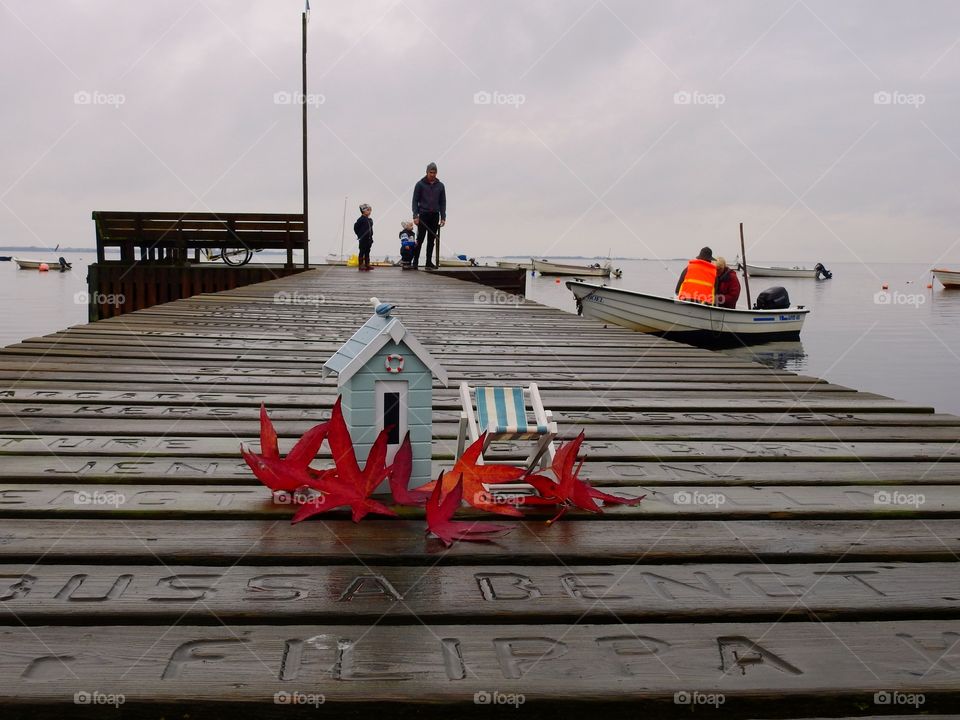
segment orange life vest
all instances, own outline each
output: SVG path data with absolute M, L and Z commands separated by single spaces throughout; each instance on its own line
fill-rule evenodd
M 696 258 L 689 261 L 686 273 L 678 294 L 679 299 L 710 304 L 714 303 L 714 294 L 717 271 L 716 266 L 711 262 Z

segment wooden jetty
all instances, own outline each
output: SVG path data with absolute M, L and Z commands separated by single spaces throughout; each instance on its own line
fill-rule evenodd
M 289 717 L 298 710 L 362 718 L 379 708 L 399 717 L 487 717 L 495 710 L 561 718 L 597 708 L 612 717 L 800 717 L 953 714 L 960 706 L 960 417 L 594 322 L 526 301 L 497 303 L 486 287 L 430 273 L 329 268 L 160 305 L 13 345 L 0 352 L 0 695 L 6 717 L 113 717 L 115 703 L 128 717 Z M 611 492 L 648 495 L 638 507 L 609 508 L 604 515 L 571 514 L 550 527 L 534 515 L 495 543 L 442 546 L 426 537 L 417 513 L 354 524 L 343 513 L 289 526 L 290 507 L 274 503 L 240 459 L 239 444 L 258 442 L 258 408 L 264 401 L 276 423 L 284 453 L 304 430 L 330 415 L 336 380 L 321 378 L 321 365 L 369 315 L 372 294 L 395 303 L 404 322 L 448 371 L 452 387 L 435 389 L 434 471 L 450 467 L 456 444 L 459 381 L 537 382 L 566 439 L 586 430 L 584 476 Z M 498 442 L 494 457 L 519 461 L 527 446 Z

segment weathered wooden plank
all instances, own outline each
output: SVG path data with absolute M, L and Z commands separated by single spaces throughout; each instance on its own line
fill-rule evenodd
M 850 622 L 578 625 L 449 625 L 423 626 L 297 625 L 134 627 L 5 628 L 0 633 L 0 699 L 69 702 L 74 693 L 94 691 L 123 695 L 126 702 L 228 698 L 270 704 L 277 692 L 311 693 L 328 705 L 385 700 L 420 704 L 424 701 L 471 705 L 489 693 L 520 694 L 529 710 L 539 702 L 582 700 L 631 702 L 631 710 L 649 712 L 673 702 L 675 693 L 696 692 L 751 703 L 751 708 L 781 709 L 785 700 L 808 710 L 832 711 L 849 703 L 870 704 L 875 692 L 925 693 L 926 710 L 960 700 L 954 668 L 959 621 Z
M 492 543 L 461 543 L 445 550 L 437 541 L 426 539 L 422 522 L 365 519 L 361 524 L 335 519 L 321 519 L 292 526 L 283 520 L 221 520 L 217 521 L 33 519 L 10 518 L 0 525 L 0 559 L 6 562 L 55 562 L 130 563 L 210 563 L 264 564 L 275 563 L 420 565 L 501 564 L 586 564 L 712 562 L 737 560 L 746 562 L 913 561 L 955 561 L 960 551 L 960 521 L 953 519 L 893 520 L 656 520 L 560 521 L 551 526 L 533 520 L 519 523 L 514 531 Z
M 625 498 L 646 496 L 641 506 L 607 506 L 601 516 L 574 509 L 570 516 L 596 519 L 717 517 L 722 518 L 791 518 L 814 517 L 861 518 L 879 517 L 960 517 L 960 495 L 955 486 L 922 485 L 905 488 L 894 486 L 671 486 L 663 489 L 653 485 L 609 486 L 606 491 Z M 85 483 L 31 485 L 8 483 L 0 491 L 0 517 L 133 517 L 290 518 L 294 509 L 291 504 L 309 499 L 313 494 L 292 495 L 285 493 L 272 494 L 253 479 L 244 485 L 158 487 L 153 485 Z M 527 508 L 525 515 L 547 519 L 556 513 L 556 508 Z M 401 517 L 423 519 L 420 508 L 399 508 Z M 491 493 L 505 505 L 516 505 L 518 495 Z M 486 518 L 486 514 L 465 507 L 457 513 L 463 517 Z M 332 517 L 349 517 L 348 511 L 335 512 Z
M 596 619 L 623 621 L 676 619 L 807 618 L 811 612 L 830 620 L 875 618 L 909 614 L 914 617 L 947 616 L 955 612 L 960 583 L 958 563 L 826 563 L 765 566 L 741 563 L 680 565 L 569 565 L 518 567 L 506 564 L 480 568 L 352 565 L 321 567 L 308 565 L 280 566 L 0 565 L 0 616 L 28 623 L 102 623 L 105 615 L 122 622 L 160 623 L 168 620 L 241 622 L 290 621 L 309 615 L 314 622 L 345 623 L 365 619 L 397 621 L 462 621 L 482 617 L 485 622 L 573 622 Z
M 918 427 L 905 423 L 908 416 L 904 416 L 904 424 L 899 426 L 869 426 L 779 425 L 774 422 L 760 430 L 755 426 L 744 426 L 712 424 L 668 425 L 614 423 L 610 424 L 567 422 L 560 428 L 559 441 L 573 439 L 583 430 L 591 440 L 743 441 L 756 439 L 759 435 L 766 441 L 813 441 L 960 442 L 960 426 Z M 203 420 L 171 415 L 164 419 L 138 417 L 136 412 L 127 413 L 122 419 L 115 419 L 99 414 L 95 423 L 83 428 L 86 433 L 97 435 L 137 434 L 146 436 L 176 434 L 182 436 L 256 437 L 259 433 L 258 412 L 252 408 L 245 413 L 247 420 L 235 420 L 222 415 Z M 74 417 L 50 417 L 40 414 L 22 414 L 4 417 L 0 411 L 0 434 L 50 435 L 69 432 L 77 427 Z M 276 430 L 282 436 L 296 438 L 327 417 L 330 413 L 325 411 L 308 420 L 290 421 L 274 419 Z M 454 423 L 434 421 L 433 437 L 448 440 L 458 438 L 459 425 Z
M 850 426 L 876 429 L 887 426 L 895 429 L 929 427 L 954 428 L 954 432 L 960 432 L 960 417 L 941 413 L 920 414 L 916 413 L 785 412 L 635 411 L 598 410 L 552 409 L 554 418 L 562 428 L 565 424 L 601 428 L 604 424 L 622 427 L 641 426 L 645 429 L 683 425 L 683 433 L 702 426 L 759 426 L 770 429 L 797 426 Z M 132 404 L 112 399 L 100 400 L 93 404 L 41 399 L 37 403 L 5 402 L 0 405 L 0 417 L 5 415 L 23 418 L 47 417 L 68 418 L 98 418 L 159 419 L 178 418 L 216 420 L 245 420 L 259 417 L 258 409 L 239 403 L 233 406 L 200 404 L 191 405 L 149 404 Z M 268 408 L 270 416 L 282 433 L 285 426 L 289 432 L 303 432 L 292 421 L 314 422 L 328 418 L 331 405 L 307 408 Z M 458 423 L 460 411 L 437 407 L 432 414 L 436 429 L 444 423 Z
M 960 445 L 954 442 L 772 442 L 648 441 L 608 441 L 586 439 L 581 453 L 595 460 L 629 458 L 634 461 L 661 461 L 679 459 L 718 461 L 734 458 L 753 461 L 762 461 L 778 458 L 855 461 L 897 460 L 960 461 Z M 140 456 L 197 454 L 207 456 L 236 457 L 241 442 L 259 448 L 259 437 L 213 437 L 109 435 L 25 435 L 3 434 L 0 438 L 0 456 L 55 453 L 59 456 L 133 455 Z M 489 459 L 514 460 L 523 458 L 529 451 L 529 443 L 496 442 L 485 456 Z M 456 452 L 456 440 L 434 439 L 433 458 L 453 458 Z M 325 457 L 326 446 L 319 457 Z
M 599 395 L 590 391 L 550 389 L 542 393 L 545 404 L 551 409 L 556 407 L 603 411 L 666 410 L 703 412 L 767 412 L 771 411 L 794 412 L 822 411 L 831 412 L 903 412 L 933 414 L 933 409 L 866 393 L 824 393 L 778 396 L 757 392 L 742 392 L 733 397 L 703 398 L 694 391 L 649 391 L 635 395 Z M 265 391 L 244 387 L 243 392 L 223 392 L 216 386 L 207 392 L 166 385 L 155 386 L 145 383 L 110 388 L 108 383 L 45 383 L 21 381 L 14 387 L 0 389 L 0 401 L 88 403 L 93 402 L 122 402 L 126 404 L 202 405 L 213 406 L 226 405 L 255 406 L 266 403 L 270 409 L 288 407 L 329 407 L 336 400 L 332 388 L 322 387 L 313 392 L 284 393 L 271 388 Z M 460 410 L 461 404 L 453 390 L 435 389 L 434 409 Z
M 605 461 L 587 459 L 580 475 L 596 485 L 625 486 L 642 484 L 665 485 L 856 485 L 871 484 L 921 485 L 926 484 L 947 485 L 960 483 L 960 469 L 955 463 L 912 461 L 844 462 L 770 460 L 761 463 L 736 460 L 723 462 L 678 460 L 667 462 L 633 462 L 625 459 Z M 0 477 L 15 482 L 63 482 L 65 478 L 87 482 L 183 484 L 200 483 L 208 485 L 237 484 L 251 479 L 250 469 L 240 458 L 180 455 L 156 457 L 107 456 L 61 458 L 53 455 L 8 455 L 3 458 Z M 432 476 L 450 468 L 450 460 L 433 462 Z

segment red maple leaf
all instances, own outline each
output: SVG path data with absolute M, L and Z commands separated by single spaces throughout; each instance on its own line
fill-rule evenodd
M 256 454 L 241 444 L 242 456 L 257 478 L 272 491 L 285 491 L 292 492 L 306 485 L 313 485 L 327 477 L 330 471 L 318 471 L 308 466 L 315 457 L 327 434 L 330 423 L 321 423 L 308 430 L 298 441 L 285 458 L 280 458 L 277 435 L 273 425 L 268 416 L 263 403 L 260 410 L 260 420 L 261 454 Z
M 416 489 L 416 491 L 432 492 L 437 482 L 441 483 L 446 494 L 452 492 L 455 485 L 462 482 L 463 487 L 462 494 L 467 503 L 482 510 L 521 518 L 522 513 L 515 508 L 495 501 L 493 494 L 486 488 L 485 483 L 506 483 L 520 479 L 524 474 L 524 470 L 513 466 L 493 464 L 478 464 L 486 436 L 485 431 L 475 442 L 468 447 L 456 462 L 453 469 L 443 474 L 439 480 L 430 482 Z
M 359 467 L 350 434 L 343 418 L 340 397 L 334 406 L 327 434 L 335 465 L 335 474 L 326 477 L 322 483 L 314 482 L 307 484 L 323 492 L 323 497 L 304 504 L 291 519 L 294 524 L 315 515 L 344 505 L 351 508 L 353 521 L 357 522 L 370 512 L 386 515 L 396 516 L 395 512 L 379 502 L 368 497 L 387 476 L 388 470 L 385 463 L 388 439 L 388 430 L 381 431 L 370 450 L 363 472 Z
M 540 494 L 540 498 L 529 498 L 531 504 L 541 504 L 546 501 L 562 506 L 560 512 L 547 523 L 553 523 L 573 507 L 596 513 L 603 512 L 595 500 L 600 500 L 608 504 L 636 505 L 644 499 L 646 495 L 635 498 L 624 498 L 601 492 L 578 477 L 583 463 L 582 459 L 574 471 L 574 464 L 585 436 L 583 430 L 575 439 L 557 449 L 551 468 L 557 479 L 557 483 L 544 475 L 529 475 L 525 478 Z
M 435 535 L 448 548 L 457 540 L 480 542 L 491 541 L 504 535 L 512 529 L 508 526 L 481 522 L 455 521 L 451 520 L 456 510 L 461 504 L 463 497 L 463 479 L 459 477 L 451 490 L 441 499 L 443 482 L 439 481 L 431 483 L 434 487 L 426 506 L 427 532 Z
M 396 503 L 402 505 L 424 505 L 429 497 L 429 493 L 416 490 L 410 490 L 408 486 L 412 470 L 412 449 L 408 431 L 396 453 L 389 472 L 389 482 L 392 495 Z

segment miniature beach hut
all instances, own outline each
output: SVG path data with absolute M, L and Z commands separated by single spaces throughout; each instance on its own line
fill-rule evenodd
M 358 462 L 363 464 L 376 437 L 384 427 L 393 427 L 389 435 L 388 462 L 392 462 L 397 449 L 405 434 L 409 431 L 413 456 L 410 485 L 418 485 L 431 481 L 432 439 L 432 378 L 436 377 L 445 387 L 449 381 L 446 372 L 397 317 L 390 316 L 394 306 L 372 298 L 377 311 L 323 366 L 323 377 L 336 374 L 344 418 L 352 437 Z M 387 492 L 388 488 L 386 481 L 376 492 Z

